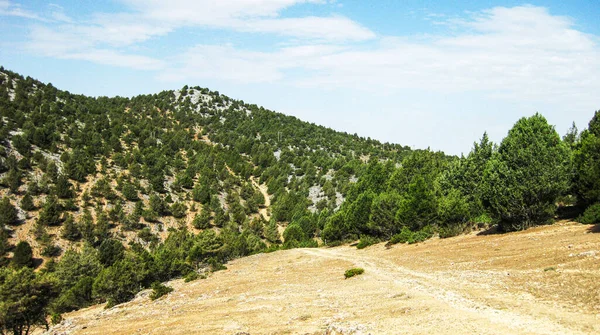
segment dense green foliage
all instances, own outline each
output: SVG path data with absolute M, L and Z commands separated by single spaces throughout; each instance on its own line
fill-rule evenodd
M 40 325 L 48 327 L 47 319 L 48 311 L 48 307 L 52 299 L 56 297 L 57 291 L 57 287 L 56 283 L 50 276 L 36 275 L 31 268 L 24 267 L 18 270 L 13 270 L 6 268 L 0 270 L 0 333 L 11 332 L 17 335 L 28 334 L 32 328 Z
M 588 205 L 596 202 L 600 202 L 600 111 L 596 111 L 587 129 L 582 132 L 579 141 L 575 142 L 573 158 L 574 174 L 573 172 L 574 180 L 573 186 L 575 193 L 584 204 Z
M 483 197 L 488 209 L 495 217 L 499 218 L 500 228 L 505 231 L 524 229 L 533 225 L 547 222 L 552 219 L 556 210 L 555 200 L 569 189 L 569 164 L 570 158 L 568 148 L 562 141 L 552 126 L 548 124 L 543 116 L 537 114 L 529 118 L 523 118 L 516 123 L 490 160 L 484 174 L 484 188 Z

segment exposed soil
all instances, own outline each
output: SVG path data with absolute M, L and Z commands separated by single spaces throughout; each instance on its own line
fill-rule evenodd
M 141 292 L 134 301 L 106 310 L 100 305 L 66 315 L 64 322 L 50 330 L 51 334 L 455 334 L 600 334 L 600 234 L 593 233 L 594 227 L 572 223 L 562 223 L 503 235 L 481 235 L 473 234 L 447 239 L 434 239 L 415 245 L 396 245 L 389 249 L 381 244 L 361 250 L 348 246 L 334 248 L 298 249 L 252 256 L 230 262 L 227 270 L 215 273 L 207 279 L 188 283 L 178 280 L 168 283 L 176 289 L 173 293 L 156 301 L 148 300 L 149 291 Z M 363 267 L 364 275 L 344 279 L 344 271 L 352 267 Z

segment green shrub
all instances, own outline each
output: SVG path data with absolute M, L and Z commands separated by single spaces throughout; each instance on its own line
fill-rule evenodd
M 60 323 L 63 319 L 61 314 L 57 313 L 53 313 L 51 316 L 51 323 L 52 325 L 56 325 Z
M 464 224 L 456 224 L 448 226 L 439 228 L 438 231 L 440 238 L 447 238 L 456 236 L 462 234 L 466 229 L 466 225 Z
M 581 223 L 588 224 L 593 224 L 600 223 L 600 203 L 596 203 L 588 207 L 583 214 L 583 215 L 578 218 L 577 221 Z
M 403 243 L 407 243 L 412 239 L 413 233 L 408 227 L 403 227 L 400 233 L 393 235 L 389 242 L 392 244 Z
M 152 290 L 153 290 L 150 296 L 150 300 L 155 300 L 173 291 L 173 288 L 165 285 L 159 282 L 154 282 L 152 285 Z
M 219 262 L 216 258 L 212 257 L 208 259 L 208 262 L 210 266 L 212 272 L 216 272 L 222 270 L 226 270 L 227 268 L 226 266 Z
M 433 229 L 429 226 L 425 226 L 420 230 L 415 232 L 411 231 L 408 227 L 403 227 L 400 233 L 393 236 L 390 240 L 390 244 L 405 243 L 412 244 L 424 241 L 432 237 L 433 235 Z
M 345 271 L 344 275 L 346 279 L 351 277 L 359 275 L 364 273 L 364 269 L 362 268 L 353 268 Z
M 411 244 L 425 241 L 433 236 L 433 231 L 431 227 L 432 226 L 425 226 L 420 230 L 414 233 L 413 236 L 412 240 L 409 240 L 408 243 Z
M 361 235 L 359 243 L 357 245 L 357 249 L 363 249 L 374 244 L 378 243 L 380 241 L 376 238 L 368 235 Z
M 478 216 L 471 220 L 476 224 L 480 227 L 492 225 L 494 223 L 492 218 L 486 213 L 482 213 L 482 214 Z
M 184 278 L 184 282 L 190 282 L 195 280 L 199 278 L 199 274 L 195 271 L 190 271 Z

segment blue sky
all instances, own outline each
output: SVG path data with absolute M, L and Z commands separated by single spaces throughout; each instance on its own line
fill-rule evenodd
M 563 135 L 574 120 L 581 130 L 600 106 L 600 4 L 596 1 L 434 1 L 252 0 L 194 0 L 30 1 L 0 0 L 0 65 L 72 92 L 90 95 L 126 96 L 196 85 L 335 129 L 418 148 L 431 148 L 453 154 L 466 153 L 485 130 L 498 143 L 518 118 L 541 112 Z

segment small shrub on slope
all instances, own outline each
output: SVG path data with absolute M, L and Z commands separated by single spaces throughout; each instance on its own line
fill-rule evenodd
M 353 268 L 345 271 L 344 275 L 345 277 L 345 279 L 347 279 L 351 277 L 359 275 L 364 273 L 364 269 L 362 268 Z
M 173 291 L 173 288 L 165 285 L 159 282 L 156 282 L 152 284 L 152 286 L 153 292 L 151 293 L 150 298 L 151 300 L 155 300 Z

